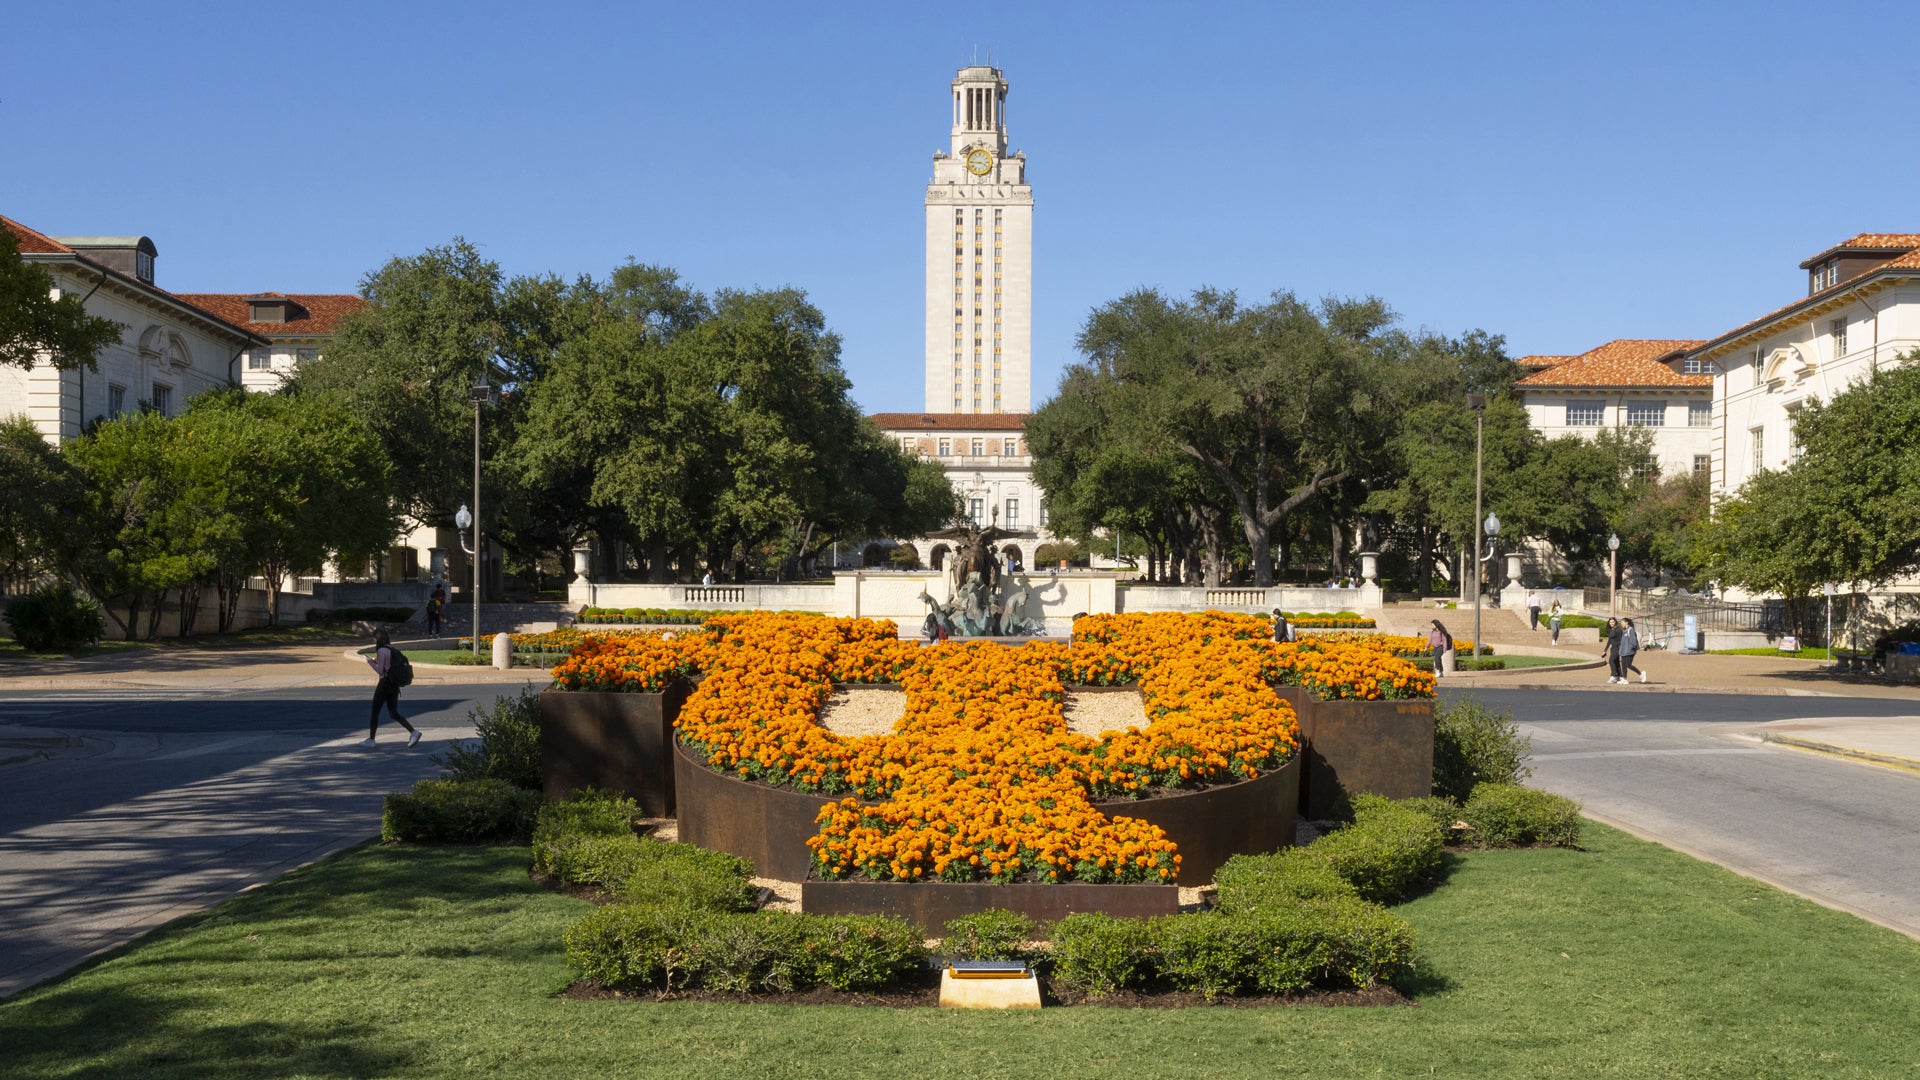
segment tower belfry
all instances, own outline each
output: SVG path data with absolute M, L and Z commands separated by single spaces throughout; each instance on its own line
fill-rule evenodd
M 1008 83 L 998 68 L 977 65 L 961 68 L 951 86 L 952 123 L 949 149 L 935 153 L 933 176 L 926 193 L 926 410 L 931 413 L 1026 413 L 1031 407 L 1031 288 L 1032 190 L 1025 180 L 1025 153 L 1009 153 L 1005 117 Z

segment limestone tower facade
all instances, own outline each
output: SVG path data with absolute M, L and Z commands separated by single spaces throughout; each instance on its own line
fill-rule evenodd
M 951 85 L 952 124 L 948 149 L 934 153 L 933 176 L 926 193 L 926 412 L 931 413 L 1028 413 L 1031 407 L 1032 188 L 1026 181 L 1024 152 L 1009 153 L 1004 109 L 1009 86 L 1000 69 L 988 66 L 962 67 Z

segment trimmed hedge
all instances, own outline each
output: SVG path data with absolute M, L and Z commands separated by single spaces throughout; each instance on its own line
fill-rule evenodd
M 567 962 L 577 978 L 625 991 L 707 989 L 740 993 L 793 991 L 821 985 L 844 991 L 877 988 L 896 981 L 925 962 L 926 952 L 918 930 L 903 921 L 879 916 L 809 916 L 786 912 L 714 913 L 673 905 L 615 904 L 594 911 L 569 928 L 565 936 Z
M 1408 896 L 1439 867 L 1445 835 L 1428 815 L 1379 796 L 1363 794 L 1353 797 L 1354 823 L 1314 840 L 1307 850 L 1327 861 L 1354 886 L 1361 898 L 1378 903 L 1393 903 Z
M 1160 975 L 1176 988 L 1200 993 L 1208 1002 L 1223 994 L 1251 991 L 1274 994 L 1295 992 L 1316 986 L 1326 988 L 1366 988 L 1412 970 L 1415 934 L 1410 925 L 1378 906 L 1349 897 L 1302 901 L 1242 915 L 1219 913 L 1165 917 L 1151 921 L 1155 960 Z
M 1339 870 L 1322 855 L 1308 848 L 1284 848 L 1268 855 L 1234 855 L 1216 873 L 1216 907 L 1227 914 L 1244 914 L 1285 906 L 1298 901 L 1358 896 L 1358 890 Z
M 661 842 L 648 837 L 639 837 L 634 863 L 618 888 L 620 899 L 626 903 L 681 906 L 719 912 L 750 912 L 758 907 L 759 889 L 751 883 L 753 863 L 740 857 L 687 844 Z
M 589 606 L 584 608 L 575 619 L 575 625 L 633 624 L 657 624 L 676 625 L 699 624 L 720 612 L 708 610 L 641 608 L 604 608 Z
M 1050 928 L 1050 981 L 1056 986 L 1096 999 L 1151 980 L 1157 971 L 1153 951 L 1153 936 L 1146 921 L 1090 912 L 1069 915 Z
M 534 866 L 536 870 L 565 880 L 589 859 L 598 865 L 620 858 L 620 851 L 637 851 L 638 846 L 618 843 L 597 845 L 595 853 L 574 855 L 571 850 L 596 838 L 627 838 L 637 841 L 632 824 L 642 813 L 635 800 L 587 787 L 575 792 L 563 801 L 540 806 L 531 838 Z M 623 880 L 632 870 L 629 864 L 614 880 Z
M 1513 784 L 1484 783 L 1475 787 L 1460 816 L 1469 825 L 1465 840 L 1476 847 L 1502 847 L 1538 844 L 1563 847 L 1578 847 L 1581 831 L 1579 804 L 1565 797 Z
M 1001 909 L 990 909 L 947 921 L 942 948 L 951 959 L 966 960 L 1017 960 L 1029 955 L 1025 944 L 1035 937 L 1035 925 L 1032 919 L 1022 914 Z
M 472 780 L 426 779 L 416 783 L 411 792 L 385 795 L 381 836 L 388 841 L 460 843 L 484 840 L 526 837 L 533 827 L 541 796 L 538 792 L 522 790 L 505 781 L 492 779 Z

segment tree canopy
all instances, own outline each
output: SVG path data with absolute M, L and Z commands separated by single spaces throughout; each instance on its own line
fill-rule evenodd
M 99 351 L 118 341 L 126 327 L 116 322 L 87 314 L 79 296 L 65 295 L 56 300 L 52 296 L 54 281 L 46 270 L 21 259 L 16 236 L 8 229 L 0 226 L 0 365 L 31 369 L 44 355 L 53 366 L 61 368 L 94 368 Z

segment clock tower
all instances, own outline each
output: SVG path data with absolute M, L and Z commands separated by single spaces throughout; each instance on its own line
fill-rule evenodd
M 1000 69 L 987 66 L 962 67 L 951 85 L 952 124 L 949 147 L 934 154 L 933 175 L 926 192 L 926 411 L 930 413 L 1025 413 L 1031 410 L 1031 284 L 1032 190 L 1026 181 L 1024 152 L 1009 153 L 1004 114 L 1008 85 Z

